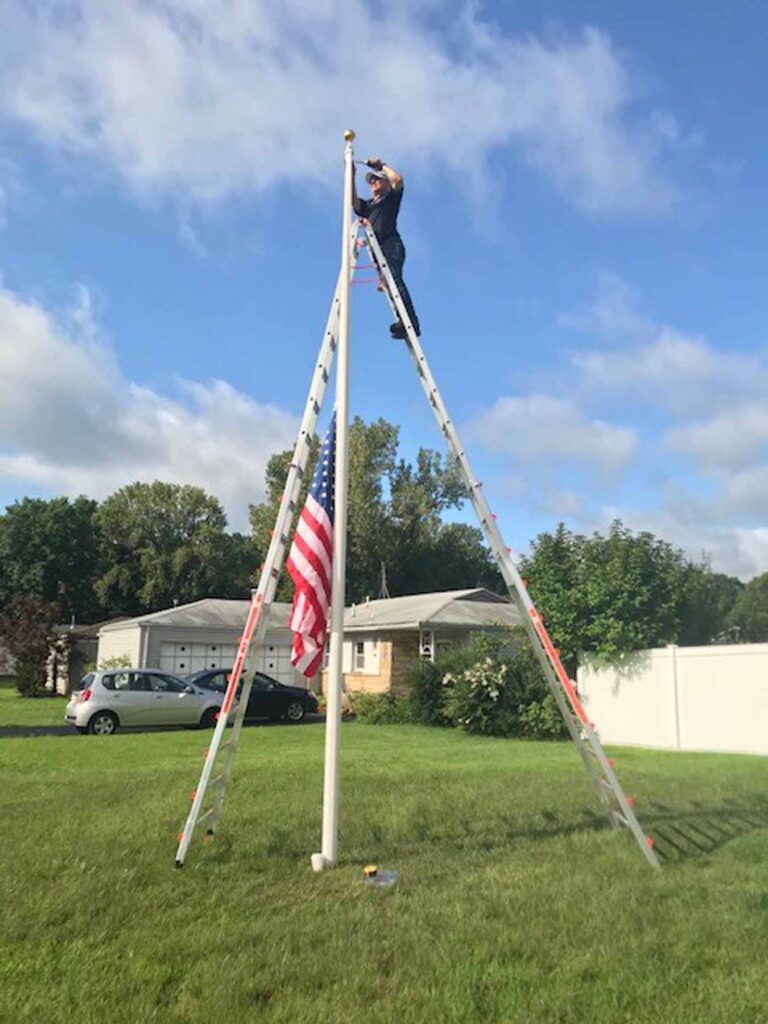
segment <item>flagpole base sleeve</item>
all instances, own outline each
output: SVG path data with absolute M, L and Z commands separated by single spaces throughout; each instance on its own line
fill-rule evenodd
M 331 862 L 327 859 L 325 855 L 321 853 L 313 853 L 310 858 L 312 870 L 317 873 L 327 869 L 333 866 Z

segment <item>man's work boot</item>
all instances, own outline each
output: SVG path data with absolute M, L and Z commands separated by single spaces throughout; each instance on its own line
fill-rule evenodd
M 389 329 L 391 337 L 395 339 L 405 339 L 407 335 L 405 327 L 401 321 L 398 320 L 391 324 Z

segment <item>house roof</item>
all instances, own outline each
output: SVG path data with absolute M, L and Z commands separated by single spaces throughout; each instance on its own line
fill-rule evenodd
M 465 590 L 419 594 L 367 602 L 345 609 L 345 631 L 357 631 L 411 629 L 445 627 L 478 627 L 490 625 L 515 626 L 521 621 L 518 609 L 505 598 L 483 588 Z
M 198 601 L 149 614 L 119 621 L 102 627 L 102 632 L 138 626 L 220 628 L 242 630 L 246 621 L 250 602 L 245 600 L 235 600 L 212 598 L 206 598 Z M 268 608 L 267 629 L 287 628 L 289 620 L 291 605 L 284 603 L 274 603 Z
M 55 628 L 59 634 L 66 634 L 79 639 L 97 638 L 102 629 L 106 627 L 124 623 L 129 620 L 124 617 L 119 617 L 90 624 L 61 624 Z
M 421 594 L 371 601 L 349 607 L 345 611 L 345 631 L 399 630 L 442 627 L 478 627 L 490 625 L 512 626 L 521 623 L 518 611 L 507 599 L 482 588 Z M 103 625 L 101 633 L 136 626 L 222 628 L 237 630 L 244 628 L 250 601 L 207 598 L 192 603 L 137 617 Z M 286 603 L 275 603 L 268 608 L 267 629 L 288 628 L 291 606 Z

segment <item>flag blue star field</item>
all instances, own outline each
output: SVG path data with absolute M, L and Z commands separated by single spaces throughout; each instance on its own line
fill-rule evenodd
M 331 573 L 333 538 L 336 417 L 334 412 L 318 461 L 313 482 L 300 516 L 286 565 L 295 587 L 290 626 L 294 633 L 291 663 L 308 678 L 312 678 L 321 666 L 326 639 L 331 595 Z

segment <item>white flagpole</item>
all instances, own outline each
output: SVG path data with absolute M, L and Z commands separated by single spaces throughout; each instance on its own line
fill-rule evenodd
M 325 757 L 321 853 L 311 856 L 312 867 L 317 871 L 335 865 L 338 855 L 338 831 L 341 699 L 343 676 L 343 633 L 345 602 L 346 543 L 347 535 L 348 439 L 349 314 L 351 249 L 351 223 L 353 148 L 354 132 L 348 129 L 344 134 L 345 144 L 343 216 L 342 221 L 342 263 L 339 291 L 339 325 L 336 388 L 335 509 L 334 513 L 330 642 L 326 707 Z

